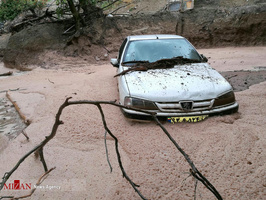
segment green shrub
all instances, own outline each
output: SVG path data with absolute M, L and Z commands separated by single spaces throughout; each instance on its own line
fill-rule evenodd
M 12 20 L 21 13 L 28 10 L 37 8 L 39 9 L 46 5 L 47 0 L 2 0 L 1 4 L 0 5 L 0 19 L 1 21 Z

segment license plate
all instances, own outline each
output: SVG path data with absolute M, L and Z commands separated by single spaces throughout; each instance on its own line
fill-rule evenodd
M 173 124 L 176 123 L 186 122 L 193 123 L 202 121 L 206 119 L 207 117 L 208 119 L 208 115 L 200 115 L 202 116 L 197 116 L 181 117 L 168 117 L 167 121 Z

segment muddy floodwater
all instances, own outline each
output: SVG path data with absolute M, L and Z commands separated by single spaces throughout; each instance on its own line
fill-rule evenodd
M 236 99 L 239 104 L 239 112 L 231 115 L 210 117 L 202 122 L 194 123 L 180 123 L 172 124 L 165 121 L 164 126 L 180 146 L 189 156 L 197 168 L 215 187 L 224 199 L 231 200 L 253 200 L 265 199 L 266 155 L 265 147 L 266 141 L 265 135 L 266 125 L 266 81 L 265 77 L 266 47 L 248 47 L 240 48 L 199 49 L 208 58 L 210 65 L 224 76 L 234 87 Z M 58 109 L 68 97 L 72 97 L 71 101 L 82 100 L 105 101 L 113 101 L 118 99 L 117 80 L 114 76 L 118 71 L 111 64 L 95 65 L 86 64 L 79 58 L 72 57 L 67 60 L 62 60 L 59 65 L 50 65 L 46 69 L 38 68 L 19 76 L 14 75 L 4 78 L 0 78 L 1 119 L 0 150 L 0 176 L 11 170 L 20 158 L 43 141 L 51 132 Z M 112 200 L 131 199 L 136 200 L 140 198 L 122 174 L 118 164 L 114 140 L 110 135 L 106 136 L 109 158 L 113 170 L 111 174 L 107 160 L 104 137 L 105 132 L 99 111 L 95 105 L 73 105 L 64 109 L 60 119 L 65 123 L 60 125 L 54 138 L 43 149 L 45 160 L 49 169 L 56 167 L 34 192 L 31 199 L 95 199 Z M 124 169 L 133 182 L 140 185 L 139 189 L 146 199 L 160 200 L 175 199 L 189 200 L 194 199 L 216 199 L 199 181 L 195 195 L 195 181 L 190 174 L 189 167 L 185 159 L 178 151 L 160 128 L 154 123 L 133 122 L 126 119 L 118 108 L 107 105 L 102 106 L 108 128 L 118 139 L 120 154 Z M 9 179 L 8 184 L 18 180 L 34 185 L 44 173 L 43 165 L 35 155 L 31 154 L 19 167 Z M 32 123 L 24 130 L 30 139 L 28 141 L 22 133 L 13 138 L 13 130 L 17 130 L 15 111 L 11 111 L 12 105 L 6 98 L 5 90 L 8 90 L 10 97 L 18 106 L 23 115 Z M 27 195 L 31 191 L 13 190 L 2 190 L 0 196 L 18 196 Z M 0 67 L 0 72 L 10 71 Z M 10 124 L 5 123 L 10 120 Z
M 0 95 L 0 134 L 7 136 L 9 139 L 13 139 L 17 137 L 18 134 L 22 132 L 22 130 L 26 128 L 26 126 L 24 122 L 20 119 L 20 117 L 12 103 L 3 95 Z

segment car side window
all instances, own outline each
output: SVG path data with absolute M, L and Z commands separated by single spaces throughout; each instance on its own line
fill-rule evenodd
M 124 48 L 127 42 L 127 39 L 125 39 L 120 47 L 119 51 L 118 60 L 119 61 L 120 61 Z

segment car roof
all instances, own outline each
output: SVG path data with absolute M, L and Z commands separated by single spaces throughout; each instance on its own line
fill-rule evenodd
M 129 41 L 138 40 L 143 40 L 158 39 L 179 39 L 183 38 L 182 36 L 174 35 L 161 34 L 157 34 L 155 35 L 139 35 L 129 36 L 127 37 Z

